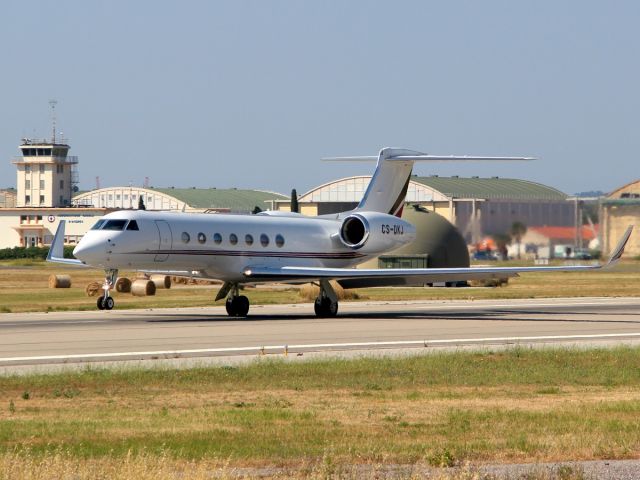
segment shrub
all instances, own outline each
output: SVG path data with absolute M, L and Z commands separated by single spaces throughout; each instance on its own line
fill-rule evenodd
M 30 259 L 38 259 L 42 260 L 46 259 L 49 249 L 48 247 L 14 247 L 10 248 L 0 249 L 0 260 Z M 73 258 L 73 253 L 74 246 L 64 246 L 64 258 Z

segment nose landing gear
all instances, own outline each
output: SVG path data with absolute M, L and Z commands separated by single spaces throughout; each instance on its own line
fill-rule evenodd
M 324 279 L 320 281 L 320 293 L 314 303 L 314 309 L 316 316 L 323 318 L 328 317 L 335 317 L 338 312 L 338 299 L 336 294 L 329 281 Z
M 118 273 L 118 269 L 105 269 L 105 279 L 102 288 L 104 290 L 104 294 L 97 299 L 97 308 L 100 310 L 112 310 L 115 304 L 114 299 L 110 295 L 110 289 L 114 287 L 117 279 Z

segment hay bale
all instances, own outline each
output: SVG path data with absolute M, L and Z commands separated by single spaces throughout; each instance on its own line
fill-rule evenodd
M 96 282 L 91 282 L 86 286 L 85 291 L 87 296 L 92 297 L 98 295 L 102 290 L 102 286 L 100 283 Z
M 131 286 L 131 293 L 135 296 L 150 296 L 155 295 L 156 291 L 156 286 L 154 282 L 150 280 L 140 279 L 135 279 Z
M 342 287 L 335 281 L 331 280 L 330 283 L 334 290 L 339 300 L 343 300 L 358 299 L 359 297 L 357 293 L 352 290 L 346 290 Z M 319 287 L 313 284 L 304 284 L 299 290 L 299 295 L 304 299 L 310 301 L 314 301 L 318 296 L 320 291 Z
M 159 275 L 151 275 L 150 280 L 154 283 L 156 288 L 159 289 L 170 289 L 171 287 L 171 277 L 166 275 L 162 275 L 158 274 Z
M 472 280 L 468 281 L 469 286 L 476 287 L 500 287 L 508 284 L 508 277 L 501 277 L 497 278 L 493 278 L 476 280 Z
M 48 284 L 49 282 L 49 288 L 71 288 L 71 277 L 68 275 L 59 275 L 53 274 L 49 276 Z
M 122 293 L 127 293 L 131 292 L 131 287 L 132 283 L 130 279 L 125 277 L 122 277 L 117 279 L 115 286 L 116 291 Z

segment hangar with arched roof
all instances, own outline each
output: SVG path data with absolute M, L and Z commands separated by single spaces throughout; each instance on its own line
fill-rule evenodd
M 467 241 L 476 241 L 477 237 L 490 234 L 507 233 L 514 222 L 518 221 L 531 226 L 570 226 L 574 224 L 574 206 L 566 194 L 550 186 L 525 180 L 495 177 L 486 178 L 476 177 L 443 177 L 434 175 L 425 177 L 413 176 L 408 187 L 406 203 L 418 205 L 443 216 L 459 229 Z M 298 200 L 300 212 L 309 215 L 319 215 L 346 211 L 356 207 L 368 186 L 371 176 L 353 176 L 332 181 L 318 186 L 301 195 Z M 290 199 L 275 201 L 276 209 L 290 210 Z

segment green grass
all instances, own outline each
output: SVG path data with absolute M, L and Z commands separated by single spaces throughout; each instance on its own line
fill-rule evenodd
M 245 366 L 198 368 L 183 370 L 120 370 L 90 369 L 77 373 L 0 378 L 0 456 L 19 451 L 40 457 L 63 451 L 73 459 L 122 458 L 130 454 L 190 460 L 227 459 L 233 465 L 296 465 L 320 461 L 328 454 L 339 464 L 392 462 L 397 463 L 461 464 L 470 461 L 557 461 L 602 458 L 631 458 L 640 454 L 640 348 L 619 348 L 611 350 L 519 349 L 497 352 L 436 353 L 419 357 L 288 362 L 265 359 Z

